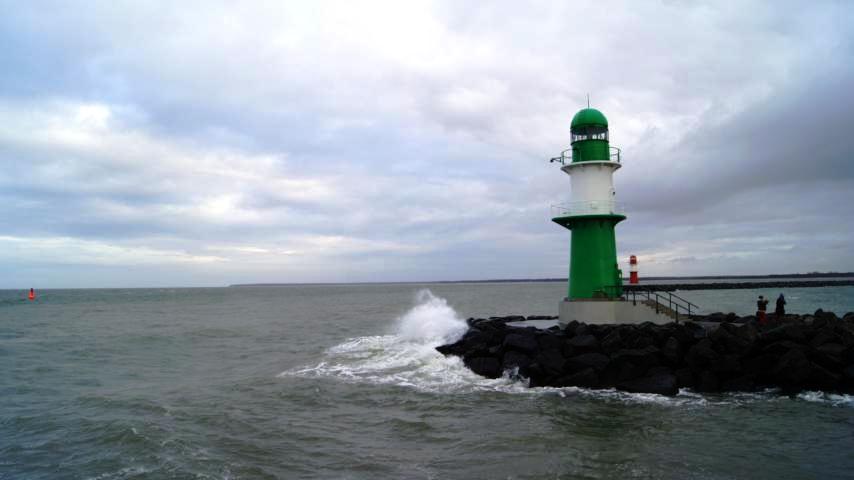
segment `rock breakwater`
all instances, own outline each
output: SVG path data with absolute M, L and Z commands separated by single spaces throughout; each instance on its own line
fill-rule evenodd
M 841 317 L 819 310 L 812 316 L 789 315 L 763 326 L 754 325 L 751 317 L 717 314 L 706 317 L 696 316 L 689 322 L 660 325 L 649 323 L 637 325 L 596 325 L 573 322 L 562 328 L 554 326 L 545 330 L 517 324 L 527 320 L 541 320 L 555 317 L 494 317 L 487 319 L 468 319 L 469 329 L 458 342 L 437 347 L 442 354 L 460 356 L 468 368 L 482 376 L 496 378 L 506 374 L 527 380 L 530 387 L 549 386 L 555 387 L 614 388 L 624 391 L 673 395 L 681 388 L 689 388 L 699 392 L 750 391 L 767 388 L 778 388 L 787 393 L 809 390 L 854 393 L 854 312 Z
M 854 285 L 854 279 L 834 280 L 829 280 L 777 280 L 765 281 L 731 282 L 690 283 L 656 284 L 626 284 L 622 287 L 624 292 L 655 291 L 659 292 L 664 291 L 670 292 L 684 290 L 757 289 L 780 288 L 831 287 L 850 286 Z

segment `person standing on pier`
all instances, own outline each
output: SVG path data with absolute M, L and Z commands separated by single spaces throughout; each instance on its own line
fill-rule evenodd
M 775 316 L 778 320 L 785 316 L 785 307 L 786 301 L 782 292 L 777 299 L 776 302 Z
M 769 302 L 761 295 L 759 295 L 757 303 L 757 313 L 756 313 L 758 324 L 764 326 L 766 323 L 766 309 Z

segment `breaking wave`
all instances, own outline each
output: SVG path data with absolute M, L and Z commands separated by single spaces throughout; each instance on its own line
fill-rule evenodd
M 437 346 L 457 341 L 467 330 L 467 322 L 442 298 L 436 296 L 428 290 L 421 290 L 416 294 L 413 308 L 395 320 L 390 334 L 356 337 L 328 349 L 320 363 L 283 372 L 280 376 L 319 377 L 331 377 L 350 381 L 409 387 L 423 391 L 441 393 L 461 393 L 480 390 L 523 391 L 529 390 L 522 382 L 508 377 L 497 379 L 487 379 L 475 374 L 466 368 L 458 357 L 446 357 L 435 350 Z

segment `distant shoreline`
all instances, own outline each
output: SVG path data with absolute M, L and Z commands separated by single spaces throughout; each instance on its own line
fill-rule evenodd
M 265 287 L 311 285 L 330 285 L 363 284 L 367 285 L 378 284 L 459 284 L 486 283 L 524 283 L 547 282 L 568 282 L 567 278 L 521 278 L 517 279 L 495 279 L 473 280 L 457 280 L 381 282 L 310 282 L 288 283 L 258 283 L 232 284 L 227 287 Z M 671 276 L 643 277 L 643 281 L 682 280 L 757 279 L 798 279 L 821 278 L 847 278 L 854 277 L 854 272 L 831 272 L 825 273 L 814 272 L 810 273 L 751 275 L 728 275 L 706 276 Z M 628 277 L 623 280 L 628 283 Z

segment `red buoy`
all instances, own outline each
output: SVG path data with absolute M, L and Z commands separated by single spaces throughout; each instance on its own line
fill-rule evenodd
M 28 299 L 31 301 L 35 300 L 35 293 L 33 288 L 31 288 L 28 295 Z
M 629 279 L 630 284 L 639 284 L 638 274 L 638 270 L 637 259 L 635 255 L 631 255 L 630 258 L 630 281 Z

